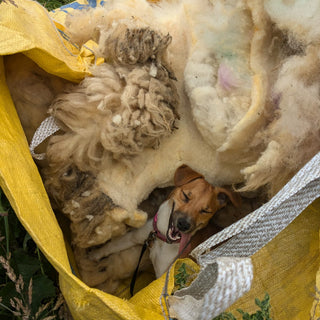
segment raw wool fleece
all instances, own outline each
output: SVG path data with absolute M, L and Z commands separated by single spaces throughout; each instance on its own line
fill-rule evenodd
M 105 58 L 105 64 L 92 67 L 93 77 L 88 77 L 80 84 L 57 96 L 49 110 L 62 126 L 60 133 L 50 139 L 43 174 L 46 187 L 54 204 L 70 218 L 78 264 L 82 277 L 89 285 L 112 291 L 117 279 L 129 274 L 111 266 L 113 261 L 126 261 L 116 256 L 97 263 L 88 259 L 87 248 L 91 250 L 112 238 L 124 234 L 129 228 L 142 226 L 148 215 L 136 208 L 155 188 L 171 185 L 176 168 L 185 163 L 205 176 L 208 181 L 217 185 L 243 184 L 243 190 L 256 190 L 265 185 L 271 196 L 284 185 L 296 171 L 320 150 L 319 125 L 320 118 L 319 81 L 319 45 L 316 21 L 320 9 L 315 5 L 302 5 L 304 1 L 204 0 L 165 1 L 155 6 L 144 0 L 109 0 L 104 7 L 82 12 L 67 23 L 73 40 L 80 45 L 93 38 L 99 45 L 97 54 Z M 12 84 L 8 73 L 8 83 L 15 101 L 30 103 L 31 108 L 35 106 L 30 100 L 16 97 L 27 93 L 28 77 L 24 76 L 25 82 Z M 39 125 L 23 120 L 24 127 L 29 133 Z M 25 120 L 24 110 L 30 110 L 21 106 L 18 111 L 21 118 Z M 52 102 L 52 91 L 45 101 Z M 150 37 L 155 45 L 155 49 L 149 44 Z M 39 94 L 48 95 L 43 89 Z M 177 121 L 177 113 L 182 118 Z M 174 130 L 176 122 L 179 130 Z
M 163 36 L 148 28 L 130 29 L 125 23 L 120 23 L 103 34 L 99 41 L 99 50 L 108 63 L 92 67 L 92 77 L 85 78 L 80 84 L 73 87 L 64 94 L 60 94 L 48 111 L 58 120 L 65 133 L 74 136 L 69 138 L 70 145 L 68 149 L 62 140 L 62 149 L 58 148 L 61 138 L 53 139 L 48 151 L 48 158 L 51 163 L 56 162 L 56 154 L 63 152 L 63 158 L 72 158 L 78 167 L 85 170 L 95 162 L 100 162 L 106 157 L 105 153 L 111 154 L 117 160 L 140 153 L 145 148 L 157 148 L 160 143 L 160 139 L 171 134 L 175 128 L 175 121 L 178 117 L 177 109 L 179 102 L 177 91 L 173 79 L 175 74 L 167 69 L 163 55 L 171 40 L 169 35 Z M 66 159 L 60 159 L 64 163 Z
M 262 186 L 268 186 L 270 196 L 274 195 L 320 148 L 319 126 L 320 122 L 319 78 L 317 71 L 319 67 L 319 30 L 317 23 L 320 13 L 319 4 L 305 5 L 304 1 L 252 1 L 214 1 L 211 20 L 202 20 L 208 27 L 207 37 L 201 37 L 197 27 L 193 28 L 194 37 L 199 39 L 194 46 L 185 70 L 185 80 L 195 122 L 205 140 L 216 148 L 220 158 L 229 163 L 240 160 L 245 166 L 241 171 L 244 177 L 243 191 L 255 190 Z

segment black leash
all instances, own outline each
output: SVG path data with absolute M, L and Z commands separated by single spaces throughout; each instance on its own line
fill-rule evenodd
M 138 263 L 131 280 L 130 287 L 130 292 L 131 296 L 133 296 L 135 284 L 139 269 L 140 264 L 143 256 L 145 252 L 150 245 L 155 239 L 156 238 L 156 234 L 153 230 L 149 235 L 147 239 L 145 240 L 143 245 L 141 251 Z

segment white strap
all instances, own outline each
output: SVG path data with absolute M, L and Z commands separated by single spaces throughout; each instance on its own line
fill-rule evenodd
M 177 291 L 175 295 L 168 297 L 168 302 L 170 306 L 170 317 L 186 320 L 210 320 L 223 312 L 226 308 L 232 304 L 250 289 L 251 284 L 253 277 L 253 268 L 250 258 L 236 258 L 219 258 L 215 261 L 207 265 L 204 269 L 188 288 Z
M 34 134 L 30 145 L 29 148 L 33 158 L 38 159 L 36 160 L 41 160 L 45 159 L 45 153 L 37 154 L 36 154 L 34 150 L 38 146 L 45 140 L 59 130 L 60 128 L 57 124 L 55 119 L 51 116 L 44 120 Z

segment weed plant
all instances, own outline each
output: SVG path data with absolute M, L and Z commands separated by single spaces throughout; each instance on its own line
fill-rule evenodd
M 255 300 L 255 304 L 261 309 L 254 313 L 250 314 L 246 312 L 241 309 L 237 309 L 237 311 L 240 315 L 242 318 L 242 320 L 272 320 L 270 316 L 270 297 L 267 292 L 264 298 L 261 302 L 257 297 Z M 237 320 L 237 319 L 233 314 L 228 312 L 225 312 L 220 315 L 219 316 L 214 318 L 213 320 Z
M 69 3 L 73 1 L 70 0 L 36 0 L 45 7 L 46 7 L 48 11 L 50 11 L 60 7 Z
M 3 192 L 0 189 L 0 319 L 42 320 L 61 319 L 71 319 L 66 308 L 63 297 L 59 290 L 57 273 L 44 256 L 18 220 Z
M 49 11 L 53 10 L 69 3 L 73 1 L 71 0 L 37 0 L 40 4 L 44 6 Z M 17 5 L 14 0 L 0 0 L 0 4 L 2 3 L 11 4 L 15 6 L 17 6 Z

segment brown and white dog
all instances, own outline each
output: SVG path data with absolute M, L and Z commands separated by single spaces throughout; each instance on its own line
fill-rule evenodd
M 207 226 L 210 220 L 217 211 L 227 205 L 227 196 L 236 207 L 240 206 L 241 200 L 238 195 L 226 189 L 218 187 L 214 187 L 205 180 L 204 176 L 196 172 L 186 165 L 182 165 L 175 171 L 174 181 L 175 187 L 165 202 L 160 207 L 158 212 L 153 219 L 149 219 L 147 223 L 142 227 L 110 241 L 105 245 L 94 250 L 90 254 L 90 259 L 98 261 L 111 255 L 144 243 L 146 241 L 152 241 L 150 248 L 150 256 L 155 272 L 157 278 L 161 276 L 166 271 L 177 256 L 183 252 L 185 254 L 190 251 L 189 246 L 191 238 L 197 231 Z M 126 259 L 127 267 L 131 264 L 132 273 L 136 267 L 136 258 L 132 264 L 131 259 Z M 117 276 L 112 273 L 111 277 Z

